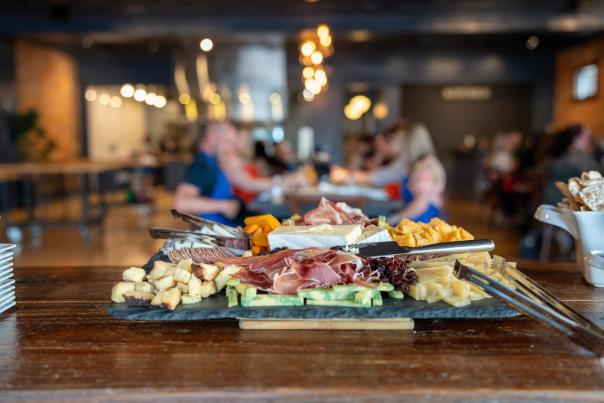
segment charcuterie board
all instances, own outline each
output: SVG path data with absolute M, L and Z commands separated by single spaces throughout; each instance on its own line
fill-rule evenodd
M 289 321 L 294 320 L 324 321 L 329 319 L 332 324 L 326 327 L 333 327 L 335 321 L 346 319 L 356 319 L 361 321 L 372 320 L 377 320 L 381 321 L 407 319 L 447 319 L 452 318 L 475 319 L 491 319 L 515 317 L 521 314 L 504 303 L 494 299 L 484 299 L 463 307 L 454 307 L 443 302 L 428 304 L 408 298 L 402 300 L 385 297 L 382 306 L 367 308 L 332 306 L 288 306 L 266 307 L 248 307 L 238 306 L 229 308 L 226 296 L 222 294 L 216 294 L 196 304 L 178 306 L 173 310 L 163 308 L 153 309 L 129 306 L 124 303 L 112 303 L 109 309 L 109 314 L 114 317 L 126 320 L 171 321 L 180 321 L 222 319 L 230 318 L 235 319 L 273 320 L 280 319 Z M 283 320 L 278 327 L 283 328 Z

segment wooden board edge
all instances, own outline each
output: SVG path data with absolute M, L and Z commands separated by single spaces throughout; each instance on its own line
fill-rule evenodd
M 410 318 L 374 319 L 351 319 L 345 318 L 323 319 L 291 319 L 269 318 L 258 319 L 242 318 L 239 321 L 239 328 L 246 330 L 414 330 L 414 320 Z

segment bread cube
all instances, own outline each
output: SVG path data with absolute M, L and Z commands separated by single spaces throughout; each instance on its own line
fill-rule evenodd
M 174 270 L 172 269 L 176 266 L 169 262 L 159 261 L 159 260 L 154 262 L 153 270 L 146 276 L 150 281 L 158 279 L 172 273 L 169 272 Z
M 215 279 L 219 274 L 222 270 L 222 268 L 213 265 L 203 264 L 200 266 L 202 267 L 202 271 L 204 275 L 204 281 L 210 281 Z
M 162 304 L 163 292 L 160 292 L 155 295 L 155 297 L 151 300 L 150 305 L 153 307 L 159 308 Z
M 189 292 L 189 288 L 188 284 L 186 284 L 178 282 L 176 285 L 176 287 L 180 290 L 182 294 L 188 294 Z
M 181 298 L 183 304 L 193 304 L 198 303 L 201 301 L 201 297 L 199 296 L 192 296 L 188 294 L 184 294 L 186 295 L 182 295 Z
M 177 267 L 177 269 L 183 269 L 190 273 L 191 273 L 192 269 L 192 266 L 193 262 L 191 258 L 187 258 L 189 259 L 184 259 L 178 262 Z
M 218 292 L 215 282 L 211 281 L 201 282 L 201 286 L 200 297 L 202 298 L 206 298 Z M 189 291 L 191 294 L 190 290 Z
M 175 281 L 173 276 L 171 275 L 167 275 L 157 280 L 153 283 L 156 288 L 158 291 L 162 291 L 175 286 L 176 285 L 176 281 Z
M 139 282 L 135 284 L 135 291 L 148 293 L 152 293 L 153 291 L 153 286 L 151 283 L 142 281 L 144 282 Z
M 221 291 L 226 285 L 226 282 L 235 274 L 239 272 L 242 268 L 236 265 L 228 265 L 218 274 L 214 280 L 216 287 L 217 291 Z
M 144 269 L 136 267 L 131 267 L 123 272 L 122 277 L 124 281 L 128 281 L 136 283 L 141 282 L 144 280 L 146 274 Z
M 201 294 L 201 287 L 202 283 L 200 279 L 195 275 L 192 275 L 190 279 L 188 286 L 188 293 L 193 296 L 200 296 Z
M 185 268 L 178 267 L 175 272 L 174 275 L 174 279 L 178 282 L 186 284 L 188 284 L 191 277 L 191 272 L 186 270 Z
M 181 300 L 181 292 L 178 288 L 174 287 L 169 289 L 162 292 L 162 296 L 161 301 L 163 306 L 168 309 L 174 310 Z
M 126 302 L 129 306 L 144 306 L 148 307 L 156 294 L 137 291 L 130 291 L 125 293 L 124 294 L 124 298 Z
M 111 294 L 111 300 L 117 303 L 121 303 L 125 302 L 124 294 L 135 290 L 135 283 L 131 282 L 125 282 L 121 281 L 123 282 L 119 282 L 113 286 Z

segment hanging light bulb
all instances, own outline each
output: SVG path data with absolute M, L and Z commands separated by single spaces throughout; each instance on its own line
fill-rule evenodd
M 319 85 L 324 86 L 327 84 L 327 76 L 325 70 L 319 69 L 315 71 L 314 78 L 319 84 Z
M 309 66 L 305 67 L 304 68 L 302 74 L 305 79 L 310 79 L 314 77 L 315 73 L 313 67 Z
M 307 57 L 312 55 L 315 50 L 316 50 L 316 46 L 314 42 L 309 40 L 303 43 L 300 48 L 300 53 L 301 51 L 302 55 Z
M 120 93 L 123 97 L 128 98 L 129 98 L 133 96 L 135 91 L 134 87 L 130 84 L 125 84 L 121 87 L 120 92 Z
M 327 37 L 330 33 L 329 27 L 325 24 L 322 24 L 317 27 L 317 34 L 320 38 Z
M 200 41 L 200 49 L 205 52 L 208 52 L 212 50 L 213 46 L 213 42 L 212 40 L 208 38 L 205 38 Z
M 133 98 L 137 101 L 141 102 L 145 101 L 147 94 L 147 93 L 144 88 L 140 88 L 136 89 L 133 95 Z
M 323 56 L 321 52 L 320 51 L 316 51 L 312 53 L 310 57 L 312 63 L 316 65 L 317 65 L 321 64 L 323 60 Z

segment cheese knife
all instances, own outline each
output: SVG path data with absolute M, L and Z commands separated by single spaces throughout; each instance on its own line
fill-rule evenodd
M 355 245 L 354 249 L 358 249 L 357 255 L 372 257 L 384 257 L 398 255 L 442 254 L 468 253 L 473 252 L 492 251 L 495 247 L 494 241 L 490 240 L 465 240 L 467 241 L 446 242 L 417 247 L 412 247 L 400 246 L 394 241 L 370 243 Z

